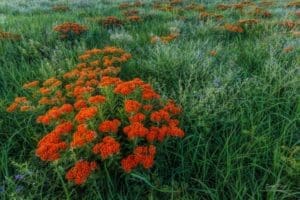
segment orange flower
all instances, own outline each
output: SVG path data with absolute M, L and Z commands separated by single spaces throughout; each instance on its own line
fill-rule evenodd
M 13 33 L 0 31 L 0 40 L 6 39 L 8 40 L 12 40 L 16 41 L 14 40 L 19 40 L 21 39 L 21 35 Z
M 137 167 L 138 163 L 139 164 L 137 159 L 135 155 L 130 155 L 126 157 L 121 160 L 121 165 L 123 169 L 126 173 L 130 173 L 133 169 Z
M 67 121 L 62 123 L 61 123 L 57 125 L 53 131 L 54 132 L 58 134 L 62 134 L 71 132 L 73 128 L 73 124 L 69 121 Z
M 169 127 L 165 126 L 161 126 L 163 127 L 159 128 L 159 131 L 157 136 L 157 140 L 161 142 L 162 142 L 167 135 L 168 135 L 169 131 Z
M 33 81 L 28 83 L 27 83 L 22 86 L 24 87 L 22 88 L 27 89 L 38 86 L 39 82 L 40 81 Z
M 76 148 L 80 147 L 90 142 L 96 138 L 96 136 L 97 136 L 95 131 L 88 130 L 86 124 L 80 124 L 79 126 L 78 124 L 77 130 L 73 135 L 73 139 L 71 143 L 71 147 Z
M 63 114 L 69 113 L 73 111 L 73 106 L 70 104 L 64 104 L 59 108 L 59 113 L 60 111 L 62 115 Z
M 286 47 L 282 50 L 286 53 L 288 53 L 294 50 L 294 47 L 290 46 Z
M 38 145 L 36 152 L 36 155 L 45 161 L 52 161 L 56 160 L 60 158 L 60 153 L 61 151 L 66 149 L 67 148 L 67 144 L 65 142 L 61 141 L 60 137 L 63 131 L 57 131 L 61 129 L 60 127 L 57 127 L 57 129 L 44 136 L 39 142 Z
M 39 89 L 39 90 L 42 95 L 46 95 L 51 93 L 51 90 L 48 88 L 43 87 Z
M 16 97 L 14 101 L 14 102 L 19 103 L 24 103 L 28 102 L 27 98 L 25 97 Z
M 169 101 L 164 107 L 163 110 L 164 110 L 170 113 L 170 114 L 177 115 L 181 113 L 182 111 L 182 109 L 180 107 L 176 106 L 176 105 L 173 101 Z
M 170 42 L 177 38 L 179 35 L 178 33 L 172 33 L 166 36 L 164 36 L 158 37 L 160 36 L 155 36 L 151 37 L 151 43 L 156 43 L 160 41 L 165 44 Z
M 121 20 L 114 16 L 110 16 L 106 17 L 106 18 L 102 20 L 102 24 L 105 26 L 121 26 L 123 24 L 122 20 Z
M 101 142 L 101 143 L 96 144 L 93 148 L 93 152 L 96 154 L 100 154 L 100 155 L 103 160 L 114 154 L 115 154 L 119 153 L 120 149 L 120 144 L 113 138 L 109 136 L 105 136 Z
M 83 100 L 79 100 L 74 103 L 74 108 L 77 110 L 79 110 L 83 108 L 86 108 L 87 106 L 86 102 Z
M 6 110 L 8 112 L 12 112 L 16 111 L 17 107 L 18 109 L 19 104 L 15 102 L 13 102 L 10 106 L 9 104 L 9 108 L 8 106 Z
M 33 107 L 31 106 L 25 105 L 20 107 L 20 111 L 24 112 L 27 111 L 31 110 Z
M 216 56 L 217 55 L 217 51 L 213 50 L 211 51 L 210 52 L 211 57 L 212 56 Z
M 170 116 L 168 112 L 164 110 L 158 110 L 160 111 L 156 111 L 152 113 L 150 117 L 151 121 L 159 123 L 163 121 L 168 121 L 170 120 Z
M 168 132 L 170 136 L 178 137 L 182 138 L 185 134 L 183 130 L 179 128 L 174 126 L 170 126 L 169 131 L 170 132 Z
M 118 78 L 106 76 L 103 76 L 99 85 L 102 86 L 114 85 L 113 86 L 120 84 L 122 81 Z
M 153 105 L 149 104 L 145 105 L 144 104 L 143 109 L 146 111 L 151 111 L 153 109 Z
M 156 99 L 160 98 L 160 94 L 159 96 L 153 89 L 150 84 L 143 84 L 142 87 L 143 91 L 142 89 L 142 98 L 145 100 L 149 100 Z
M 128 20 L 132 22 L 137 22 L 141 21 L 141 17 L 137 15 L 131 15 L 133 16 L 128 16 L 127 19 Z
M 117 119 L 113 119 L 115 120 L 107 120 L 103 122 L 99 125 L 99 130 L 100 132 L 109 133 L 116 133 L 118 132 L 118 128 L 121 124 L 121 122 Z
M 96 95 L 98 96 L 93 96 L 88 99 L 89 103 L 93 104 L 104 103 L 106 98 L 105 97 L 101 95 Z
M 150 145 L 149 147 L 147 146 L 139 146 L 134 149 L 134 153 L 136 158 L 135 159 L 141 164 L 142 164 L 145 169 L 148 169 L 152 167 L 154 163 L 154 157 L 156 153 L 156 149 L 154 145 Z
M 42 116 L 38 116 L 36 120 L 37 123 L 47 124 L 46 125 L 50 124 L 51 120 L 49 116 L 45 115 L 40 115 Z
M 137 85 L 133 82 L 131 81 L 127 81 L 129 82 L 125 82 L 118 84 L 114 90 L 115 93 L 117 94 L 128 95 L 132 93 L 136 88 Z
M 83 108 L 79 111 L 75 117 L 75 120 L 80 123 L 92 118 L 97 114 L 97 107 L 89 107 L 87 108 Z
M 150 142 L 154 142 L 157 138 L 158 135 L 160 131 L 161 130 L 157 127 L 152 127 L 154 126 L 150 127 L 148 134 L 146 136 L 147 141 Z
M 69 22 L 65 22 L 65 23 L 58 25 L 53 28 L 54 30 L 55 31 L 59 33 L 61 38 L 65 39 L 66 37 L 67 39 L 70 33 L 77 35 L 80 35 L 88 30 L 86 26 L 81 25 L 77 23 Z
M 230 32 L 240 33 L 244 32 L 243 28 L 237 25 L 229 24 L 225 24 L 224 26 L 225 30 L 229 31 Z
M 73 182 L 78 185 L 80 185 L 86 182 L 87 179 L 90 175 L 97 167 L 97 166 L 96 162 L 90 162 L 82 160 L 80 161 L 78 161 L 66 174 L 66 179 Z
M 148 133 L 148 129 L 144 127 L 142 123 L 138 122 L 135 122 L 123 128 L 123 132 L 126 134 L 129 139 L 133 139 L 137 137 L 145 137 Z
M 60 151 L 65 150 L 67 148 L 67 144 L 64 142 L 59 142 L 57 143 L 53 143 L 45 144 L 37 148 L 36 153 L 37 156 L 40 157 L 41 160 L 46 161 L 52 161 L 56 160 L 60 158 Z M 48 136 L 50 135 L 45 135 Z
M 125 111 L 129 113 L 134 113 L 138 112 L 142 105 L 138 101 L 132 100 L 127 100 L 126 99 L 125 104 L 124 108 L 125 106 Z
M 138 113 L 134 115 L 130 117 L 129 116 L 129 121 L 132 123 L 137 122 L 141 122 L 145 120 L 146 116 L 145 115 L 141 113 Z
M 247 25 L 257 24 L 258 22 L 258 20 L 256 19 L 240 19 L 238 22 L 239 25 L 249 24 Z

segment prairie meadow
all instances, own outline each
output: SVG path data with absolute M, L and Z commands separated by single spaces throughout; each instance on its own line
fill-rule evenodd
M 246 0 L 242 1 L 218 0 L 145 0 L 141 1 L 107 0 L 0 0 L 0 199 L 87 199 L 154 200 L 159 199 L 192 200 L 204 199 L 221 200 L 247 199 L 290 200 L 300 199 L 300 0 Z

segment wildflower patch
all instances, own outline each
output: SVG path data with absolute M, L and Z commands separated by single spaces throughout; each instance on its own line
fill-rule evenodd
M 34 81 L 24 84 L 23 88 L 30 93 L 30 97 L 17 97 L 13 103 L 7 108 L 7 112 L 20 111 L 37 111 L 43 113 L 37 117 L 36 122 L 45 126 L 51 130 L 43 136 L 38 143 L 35 153 L 41 160 L 55 163 L 62 166 L 66 169 L 66 179 L 78 185 L 85 183 L 92 173 L 101 173 L 101 165 L 111 165 L 116 170 L 128 173 L 139 168 L 150 169 L 154 164 L 156 152 L 156 146 L 169 137 L 183 137 L 185 133 L 179 126 L 179 119 L 182 109 L 171 100 L 163 100 L 150 84 L 146 83 L 139 78 L 127 81 L 122 80 L 117 76 L 121 69 L 121 65 L 130 59 L 131 55 L 122 49 L 115 47 L 105 47 L 105 48 L 88 50 L 78 57 L 81 62 L 73 69 L 63 74 L 59 77 L 53 77 L 42 82 Z

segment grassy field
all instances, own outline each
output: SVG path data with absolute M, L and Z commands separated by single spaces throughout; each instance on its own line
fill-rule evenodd
M 287 6 L 291 1 L 274 1 L 270 4 L 253 1 L 255 5 L 245 5 L 242 10 L 232 7 L 225 10 L 217 9 L 216 5 L 221 4 L 238 3 L 233 1 L 194 1 L 205 6 L 205 11 L 183 9 L 192 1 L 172 5 L 172 10 L 161 9 L 170 5 L 167 0 L 160 8 L 153 8 L 153 1 L 143 1 L 145 5 L 135 8 L 119 9 L 120 1 L 99 0 L 73 1 L 37 0 L 1 0 L 0 5 L 0 31 L 21 35 L 18 39 L 0 38 L 0 199 L 185 199 L 256 199 L 300 199 L 300 106 L 299 102 L 300 68 L 299 12 L 296 6 Z M 71 69 L 78 63 L 78 56 L 86 50 L 94 48 L 102 48 L 108 45 L 120 47 L 131 53 L 132 58 L 122 69 L 120 76 L 124 81 L 139 77 L 153 86 L 163 98 L 171 98 L 183 108 L 180 124 L 185 133 L 185 137 L 166 141 L 159 146 L 154 166 L 149 170 L 137 170 L 121 176 L 111 174 L 102 179 L 94 179 L 87 184 L 76 187 L 65 180 L 64 169 L 58 165 L 41 161 L 35 154 L 37 143 L 44 135 L 46 128 L 35 123 L 38 112 L 18 112 L 8 113 L 6 109 L 16 96 L 28 95 L 21 85 L 34 80 L 42 81 L 54 76 L 58 76 Z M 89 31 L 74 40 L 61 40 L 52 27 L 65 22 L 76 22 L 87 27 Z M 106 27 L 99 23 L 104 16 L 116 16 L 124 20 L 123 11 L 137 9 L 142 21 L 134 23 L 126 23 L 120 27 Z M 243 33 L 234 33 L 224 29 L 224 24 L 234 24 L 241 19 L 258 19 L 257 24 L 243 26 Z M 151 43 L 151 36 L 165 36 L 174 32 L 178 36 L 172 41 Z M 70 9 L 63 12 L 54 11 L 52 7 L 62 3 Z M 265 16 L 254 9 L 258 7 L 263 11 L 271 12 L 271 16 Z M 295 24 L 291 27 L 285 24 L 289 20 Z M 202 14 L 206 12 L 210 14 L 207 18 Z M 219 20 L 214 14 L 222 15 Z

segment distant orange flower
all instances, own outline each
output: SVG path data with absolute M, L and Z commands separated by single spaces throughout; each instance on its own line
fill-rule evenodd
M 0 41 L 3 40 L 9 40 L 16 41 L 21 39 L 21 35 L 13 33 L 0 31 Z
M 42 95 L 46 95 L 51 93 L 51 90 L 48 88 L 43 87 L 39 89 L 39 90 Z
M 256 19 L 240 19 L 239 21 L 238 19 L 238 24 L 241 25 L 246 25 L 244 24 L 250 25 L 257 24 L 259 21 Z
M 16 111 L 19 105 L 18 103 L 14 102 L 10 105 L 9 104 L 9 108 L 8 106 L 6 110 L 8 112 L 12 112 Z
M 119 19 L 115 16 L 109 16 L 107 17 L 102 20 L 102 24 L 105 26 L 119 26 L 123 25 L 123 21 Z
M 27 111 L 31 110 L 31 109 L 34 107 L 25 105 L 20 107 L 20 111 L 24 112 Z
M 212 56 L 216 56 L 217 55 L 217 51 L 216 50 L 212 50 L 211 52 L 210 50 L 210 55 Z
M 286 47 L 282 50 L 286 53 L 288 53 L 294 50 L 294 47 L 290 46 Z
M 53 29 L 59 33 L 61 38 L 64 39 L 69 38 L 69 34 L 73 34 L 78 36 L 87 31 L 88 30 L 86 26 L 81 25 L 77 23 L 69 22 L 65 22 L 65 23 L 55 26 Z
M 141 17 L 137 15 L 133 15 L 131 16 L 127 16 L 129 17 L 125 18 L 131 22 L 140 22 L 141 21 Z
M 28 83 L 27 83 L 22 86 L 24 87 L 22 88 L 27 89 L 38 86 L 39 82 L 40 81 L 33 81 Z
M 244 32 L 243 28 L 237 25 L 231 24 L 225 24 L 224 26 L 225 30 L 229 31 L 230 32 L 240 33 Z
M 282 22 L 281 21 L 280 25 L 288 29 L 293 29 L 296 25 L 297 24 L 293 21 L 291 20 L 287 20 Z
M 176 39 L 179 35 L 178 33 L 172 33 L 166 36 L 164 36 L 158 37 L 160 36 L 155 36 L 151 37 L 151 43 L 156 43 L 160 41 L 161 42 L 165 44 L 170 42 Z

